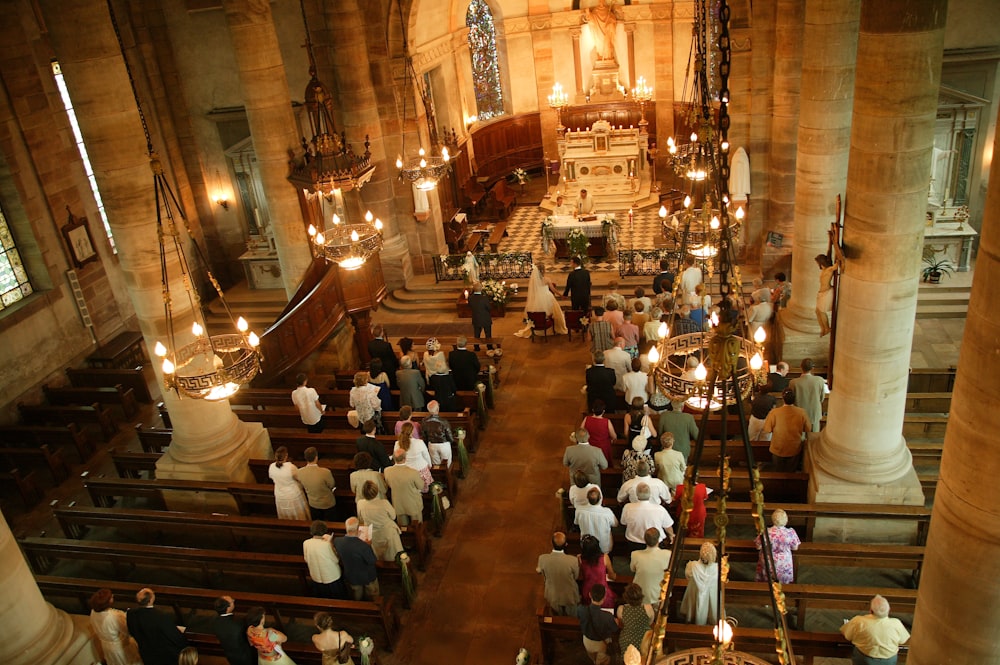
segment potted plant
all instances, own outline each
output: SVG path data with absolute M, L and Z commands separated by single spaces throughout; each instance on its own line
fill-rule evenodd
M 923 258 L 924 267 L 922 271 L 922 281 L 927 283 L 938 284 L 943 274 L 952 274 L 955 269 L 954 264 L 946 257 L 937 258 L 938 253 L 943 252 L 943 248 L 935 248 L 931 246 L 924 247 Z

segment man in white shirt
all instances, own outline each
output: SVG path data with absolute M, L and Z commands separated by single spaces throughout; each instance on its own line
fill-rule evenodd
M 594 211 L 594 202 L 593 198 L 589 197 L 586 189 L 581 189 L 577 205 L 577 214 L 581 216 L 588 215 Z
M 624 393 L 624 386 L 623 379 L 631 370 L 631 357 L 625 349 L 625 340 L 620 337 L 616 337 L 614 346 L 604 352 L 604 365 L 609 368 L 613 369 L 616 377 L 615 389 Z
M 638 501 L 637 491 L 639 486 L 644 484 L 649 490 L 648 501 L 656 505 L 669 504 L 671 499 L 671 493 L 669 487 L 659 478 L 651 477 L 649 466 L 646 461 L 642 461 L 636 467 L 637 475 L 622 485 L 617 495 L 619 503 Z
M 661 539 L 657 529 L 649 528 L 644 535 L 645 549 L 632 552 L 630 562 L 630 568 L 635 574 L 632 581 L 643 589 L 643 603 L 657 605 L 659 601 L 660 589 L 664 572 L 669 568 L 671 556 L 671 550 L 658 547 Z
M 580 527 L 581 536 L 591 535 L 598 539 L 603 553 L 611 553 L 612 543 L 611 529 L 618 526 L 618 521 L 611 509 L 601 505 L 601 491 L 596 487 L 590 489 L 587 494 L 588 506 L 576 509 L 575 518 L 575 524 Z
M 303 555 L 309 571 L 311 587 L 315 596 L 323 598 L 345 599 L 346 596 L 339 559 L 331 541 L 331 537 L 327 532 L 327 525 L 321 521 L 313 521 L 310 528 L 311 538 L 303 542 Z
M 552 213 L 557 216 L 573 216 L 575 211 L 573 207 L 565 204 L 563 195 L 558 195 L 556 201 L 555 206 Z
M 877 594 L 870 602 L 870 614 L 855 616 L 841 627 L 841 632 L 854 646 L 851 663 L 896 663 L 899 646 L 908 641 L 910 635 L 900 620 L 888 616 L 890 608 L 888 600 Z
M 324 427 L 322 416 L 326 406 L 320 403 L 316 390 L 307 386 L 308 376 L 300 372 L 296 377 L 298 386 L 291 394 L 293 404 L 298 408 L 302 421 L 307 427 L 307 431 L 313 433 L 322 432 Z
M 632 550 L 641 549 L 637 546 L 645 546 L 645 532 L 651 528 L 656 529 L 661 540 L 666 536 L 672 544 L 674 539 L 673 520 L 665 508 L 661 505 L 650 503 L 650 487 L 644 483 L 640 483 L 636 490 L 637 501 L 626 505 L 622 508 L 621 521 L 622 525 L 626 526 L 626 539 L 633 544 Z
M 694 257 L 688 256 L 684 259 L 685 269 L 681 276 L 681 289 L 682 295 L 686 300 L 693 294 L 698 284 L 702 283 L 703 279 L 701 268 L 695 265 Z

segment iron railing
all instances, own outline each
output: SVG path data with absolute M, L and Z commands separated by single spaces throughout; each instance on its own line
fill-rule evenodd
M 498 280 L 523 279 L 530 278 L 533 258 L 531 252 L 506 252 L 502 253 L 478 253 L 474 255 L 478 265 L 479 278 Z M 452 254 L 433 257 L 436 282 L 464 280 L 466 276 L 463 266 L 466 256 L 461 254 Z
M 678 249 L 631 249 L 619 250 L 618 255 L 619 272 L 621 277 L 657 275 L 660 271 L 660 260 L 667 259 L 673 267 L 679 264 L 681 253 L 679 247 Z

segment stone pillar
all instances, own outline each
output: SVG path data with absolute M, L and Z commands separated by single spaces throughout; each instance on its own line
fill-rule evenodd
M 1000 335 L 1000 314 L 996 306 L 1000 292 L 1000 169 L 992 168 L 983 218 L 982 233 L 951 407 L 923 570 L 907 663 L 914 665 L 979 665 L 1000 663 L 1000 648 L 995 638 L 1000 631 L 1000 614 L 995 609 L 1000 601 L 1000 586 L 996 578 L 994 564 L 1000 552 L 1000 488 L 995 481 L 1000 470 L 1000 459 L 994 439 L 1000 423 L 1000 410 L 991 408 L 1000 389 L 1000 358 L 996 352 Z M 999 154 L 1000 142 L 995 142 L 993 155 Z
M 152 350 L 157 340 L 166 340 L 167 328 L 161 291 L 161 275 L 155 225 L 156 213 L 152 175 L 144 136 L 120 52 L 107 14 L 107 5 L 101 0 L 43 0 L 40 4 L 46 18 L 53 49 L 62 66 L 107 212 L 118 250 L 118 258 L 147 348 Z M 271 450 L 268 435 L 259 424 L 240 423 L 226 401 L 218 402 L 179 398 L 166 389 L 163 395 L 175 429 L 169 451 L 157 464 L 158 477 L 249 481 L 248 457 L 267 456 Z M 193 314 L 187 304 L 176 258 L 167 254 L 177 344 L 182 345 L 192 340 L 190 330 Z M 144 103 L 149 127 L 157 126 Z M 162 381 L 160 364 L 153 362 L 155 372 Z M 154 149 L 159 141 L 153 136 Z
M 820 502 L 847 502 L 923 504 L 923 496 L 902 433 L 921 256 L 927 181 L 931 156 L 943 47 L 946 0 L 862 0 L 845 224 L 846 265 L 840 283 L 837 353 L 834 362 L 834 387 L 830 398 L 827 428 L 809 445 L 812 470 L 810 498 Z
M 287 180 L 289 172 L 289 151 L 298 149 L 300 144 L 284 67 L 269 3 L 252 0 L 224 0 L 223 5 L 237 62 L 246 111 L 263 188 L 265 193 L 285 290 L 289 298 L 293 295 L 312 260 L 308 239 L 296 193 Z
M 819 271 L 813 257 L 827 252 L 827 231 L 835 216 L 837 195 L 846 192 L 860 0 L 806 0 L 804 42 L 809 45 L 810 55 L 803 60 L 797 148 L 795 189 L 795 220 L 792 247 L 792 269 L 788 276 L 793 284 L 792 297 L 787 307 L 779 313 L 784 336 L 783 359 L 793 364 L 808 356 L 822 365 L 828 356 L 829 340 L 819 337 L 820 328 L 815 315 Z
M 91 639 L 88 617 L 72 616 L 54 607 L 45 601 L 2 513 L 0 513 L 0 614 L 0 619 L 7 631 L 4 647 L 4 662 L 14 665 L 90 665 L 100 660 L 96 645 Z
M 802 60 L 804 5 L 800 0 L 777 0 L 775 35 L 775 58 L 773 84 L 769 165 L 770 177 L 770 200 L 767 229 L 788 238 L 794 232 L 797 127 L 799 114 L 800 89 L 802 80 Z M 762 250 L 761 269 L 764 276 L 770 278 L 775 271 L 790 271 L 790 243 L 783 243 L 781 247 L 772 247 L 765 244 Z

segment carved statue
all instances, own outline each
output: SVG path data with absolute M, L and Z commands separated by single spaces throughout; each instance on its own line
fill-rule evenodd
M 613 5 L 608 5 L 607 0 L 599 0 L 598 6 L 585 9 L 583 20 L 588 26 L 597 54 L 597 61 L 617 61 L 614 44 L 616 35 L 618 17 L 615 12 Z

